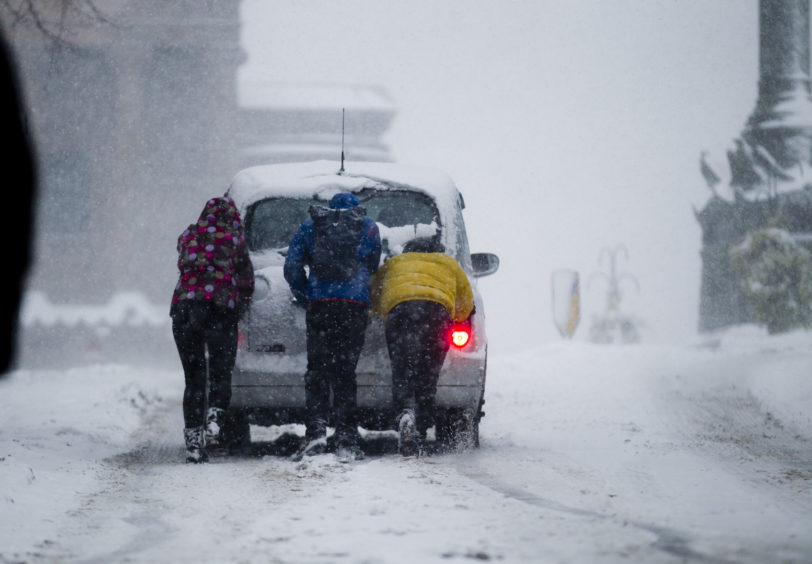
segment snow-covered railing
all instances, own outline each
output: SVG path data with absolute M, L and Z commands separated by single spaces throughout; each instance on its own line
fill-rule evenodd
M 155 305 L 139 292 L 121 292 L 116 294 L 105 304 L 96 305 L 86 304 L 54 304 L 43 292 L 31 291 L 26 293 L 21 307 L 20 322 L 25 327 L 61 325 L 71 327 L 82 325 L 91 326 L 151 326 L 155 327 L 169 325 L 168 304 Z

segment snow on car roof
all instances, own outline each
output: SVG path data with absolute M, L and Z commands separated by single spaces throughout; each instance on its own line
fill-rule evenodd
M 323 160 L 303 163 L 286 163 L 256 166 L 244 169 L 235 175 L 226 194 L 232 198 L 242 214 L 251 204 L 268 197 L 318 198 L 327 201 L 335 194 L 341 192 L 357 192 L 365 188 L 381 187 L 382 183 L 399 189 L 423 192 L 434 199 L 442 216 L 452 216 L 458 200 L 458 190 L 451 178 L 443 172 L 434 168 L 393 163 L 353 161 L 344 163 L 344 172 L 339 174 L 340 162 Z

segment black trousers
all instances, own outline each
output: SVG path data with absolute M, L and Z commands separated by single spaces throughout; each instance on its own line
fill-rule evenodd
M 368 306 L 359 303 L 334 300 L 312 301 L 306 314 L 308 367 L 305 376 L 306 414 L 306 437 L 312 440 L 325 434 L 330 412 L 330 391 L 333 395 L 333 415 L 337 445 L 356 445 L 358 440 L 357 421 L 357 387 L 355 371 L 365 338 L 365 332 L 368 322 Z
M 184 423 L 187 428 L 205 425 L 207 395 L 208 390 L 208 407 L 228 409 L 231 397 L 231 375 L 236 357 L 237 343 L 237 313 L 223 306 L 201 301 L 189 301 L 178 304 L 173 314 L 172 330 L 174 338 L 183 368 L 185 377 L 185 388 L 183 400 Z M 205 355 L 208 350 L 208 361 Z
M 435 424 L 434 418 L 437 383 L 442 366 L 449 347 L 449 332 L 453 321 L 444 306 L 438 303 L 424 300 L 411 300 L 397 305 L 388 313 L 385 331 L 392 371 L 393 406 L 396 413 L 407 407 L 414 405 L 417 431 L 424 437 L 427 430 Z

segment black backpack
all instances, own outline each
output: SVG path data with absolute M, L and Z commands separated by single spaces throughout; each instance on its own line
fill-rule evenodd
M 346 209 L 331 209 L 321 206 L 310 206 L 309 212 L 313 221 L 314 231 L 314 241 L 311 256 L 311 270 L 319 280 L 344 282 L 349 280 L 357 273 L 360 263 L 358 256 L 358 250 L 361 239 L 363 225 L 366 214 L 364 208 L 360 206 Z

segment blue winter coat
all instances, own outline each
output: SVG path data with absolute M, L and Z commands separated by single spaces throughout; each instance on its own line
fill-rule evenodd
M 290 243 L 284 266 L 284 275 L 296 300 L 304 304 L 319 300 L 342 300 L 370 304 L 370 278 L 378 268 L 381 254 L 381 241 L 378 227 L 372 219 L 365 217 L 362 229 L 362 233 L 357 253 L 360 266 L 354 276 L 345 282 L 319 280 L 310 268 L 309 277 L 306 273 L 305 266 L 311 266 L 314 235 L 313 219 L 308 218 L 301 224 Z M 330 209 L 349 209 L 359 205 L 357 198 L 348 192 L 334 195 L 329 204 Z

